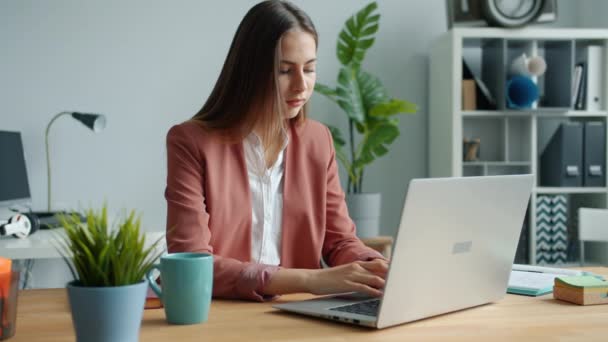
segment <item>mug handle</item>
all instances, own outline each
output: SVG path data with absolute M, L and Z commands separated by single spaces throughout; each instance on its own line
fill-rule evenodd
M 154 265 L 152 265 L 151 269 L 146 273 L 146 277 L 151 288 L 161 300 L 162 302 L 162 292 L 160 288 L 158 286 L 156 282 L 152 277 L 152 272 L 157 269 L 160 273 L 160 266 L 157 264 Z

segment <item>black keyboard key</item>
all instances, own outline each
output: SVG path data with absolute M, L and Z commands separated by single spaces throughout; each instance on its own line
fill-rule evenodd
M 377 316 L 378 311 L 380 302 L 380 299 L 373 299 L 367 301 L 336 307 L 329 309 L 331 310 L 351 313 L 364 315 L 369 316 Z

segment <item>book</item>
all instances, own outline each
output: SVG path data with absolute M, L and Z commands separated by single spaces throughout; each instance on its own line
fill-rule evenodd
M 477 109 L 476 88 L 475 81 L 471 79 L 463 79 L 462 82 L 462 100 L 461 98 L 462 105 L 462 109 L 471 111 Z
M 577 63 L 574 70 L 573 83 L 572 82 L 571 97 L 572 95 L 571 104 L 572 108 L 575 108 L 578 95 L 581 84 L 582 79 L 583 65 L 582 63 Z
M 508 283 L 507 293 L 531 296 L 538 296 L 550 293 L 553 291 L 554 282 L 556 277 L 565 276 L 573 276 L 590 275 L 590 273 L 578 270 L 571 270 L 556 268 L 526 265 L 514 264 L 511 273 Z
M 556 277 L 554 281 L 554 298 L 570 302 L 581 305 L 604 304 L 608 304 L 608 281 L 601 280 L 592 276 L 575 276 L 573 277 Z

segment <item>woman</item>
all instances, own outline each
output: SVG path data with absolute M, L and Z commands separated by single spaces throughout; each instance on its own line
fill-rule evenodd
M 281 294 L 300 292 L 323 294 L 356 291 L 375 296 L 381 295 L 387 268 L 386 260 L 378 253 L 366 247 L 356 238 L 354 225 L 348 215 L 339 179 L 332 140 L 329 130 L 319 123 L 306 118 L 306 104 L 314 89 L 317 40 L 317 34 L 309 16 L 289 2 L 272 0 L 258 3 L 246 14 L 237 31 L 217 83 L 202 109 L 191 120 L 171 128 L 167 136 L 168 174 L 165 195 L 168 206 L 167 239 L 169 252 L 205 252 L 214 254 L 214 297 L 262 300 Z M 321 258 L 332 268 L 320 269 Z

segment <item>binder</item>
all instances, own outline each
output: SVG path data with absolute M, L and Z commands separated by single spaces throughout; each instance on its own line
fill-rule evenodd
M 581 123 L 577 122 L 563 122 L 559 127 L 552 137 L 541 155 L 540 162 L 540 182 L 541 186 L 558 187 L 581 187 L 583 183 L 582 171 L 583 167 L 583 127 Z
M 603 48 L 600 46 L 595 46 L 591 45 L 586 48 L 584 57 L 586 60 L 587 71 L 585 74 L 585 93 L 584 95 L 585 109 L 589 111 L 597 111 L 601 110 L 603 106 L 602 85 L 602 78 L 604 74 L 602 61 L 603 55 Z
M 586 122 L 584 130 L 584 161 L 583 182 L 585 187 L 604 187 L 606 178 L 605 172 L 606 156 L 606 140 L 604 124 L 603 122 Z
M 476 99 L 476 109 L 497 109 L 496 101 L 484 82 L 472 72 L 471 68 L 467 64 L 463 58 L 462 63 L 462 74 L 463 80 L 467 80 L 471 79 L 475 81 Z

